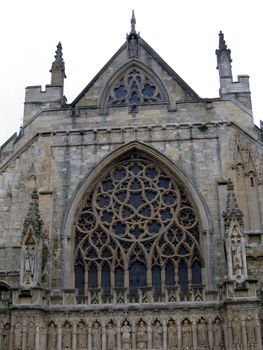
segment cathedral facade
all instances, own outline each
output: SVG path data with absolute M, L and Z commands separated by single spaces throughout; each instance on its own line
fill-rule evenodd
M 223 33 L 219 32 L 219 46 L 216 53 L 220 85 L 219 98 L 201 98 L 140 36 L 135 27 L 134 13 L 126 41 L 83 91 L 69 104 L 64 96 L 65 66 L 59 42 L 51 69 L 51 83 L 42 91 L 40 86 L 28 86 L 26 90 L 23 125 L 18 135 L 13 135 L 0 149 L 0 350 L 209 350 L 260 350 L 262 345 L 263 220 L 263 130 L 254 125 L 248 76 L 240 76 L 233 82 L 230 50 L 226 44 Z

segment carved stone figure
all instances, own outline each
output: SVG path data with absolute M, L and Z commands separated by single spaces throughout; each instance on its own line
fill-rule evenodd
M 233 268 L 233 274 L 238 275 L 236 276 L 241 276 L 242 274 L 242 265 L 243 267 L 242 260 L 241 251 L 241 247 L 239 242 L 234 242 L 232 246 L 232 250 Z
M 241 339 L 241 328 L 239 319 L 236 316 L 232 322 L 232 339 L 233 347 L 235 350 L 239 350 L 240 349 Z
M 128 47 L 129 51 L 129 55 L 130 59 L 132 57 L 137 57 L 138 55 L 138 44 L 137 40 L 133 34 L 131 38 L 129 41 Z
M 162 327 L 159 321 L 157 320 L 155 323 L 154 327 L 153 338 L 153 344 L 155 349 L 161 349 L 162 347 L 162 336 L 163 330 L 162 332 Z
M 36 335 L 35 330 L 35 326 L 33 322 L 30 322 L 28 329 L 27 342 L 27 349 L 30 350 L 35 350 L 35 337 Z
M 67 350 L 71 349 L 72 345 L 72 336 L 71 327 L 69 323 L 68 322 L 64 325 L 63 330 L 62 344 L 63 350 Z
M 256 343 L 255 328 L 254 320 L 250 317 L 249 317 L 246 322 L 246 326 L 247 338 L 248 347 L 249 349 L 253 349 Z
M 56 328 L 54 323 L 52 323 L 49 325 L 48 334 L 48 349 L 51 350 L 56 350 L 57 336 Z
M 10 342 L 10 324 L 6 324 L 3 329 L 2 336 L 2 342 L 4 349 L 5 350 L 9 350 L 10 344 L 9 346 Z
M 83 322 L 80 322 L 77 329 L 77 347 L 79 350 L 86 349 L 87 347 L 87 342 L 86 331 L 85 326 Z
M 222 348 L 223 344 L 223 338 L 221 322 L 219 318 L 216 318 L 215 321 L 213 330 L 214 338 L 214 344 L 215 350 L 218 350 Z
M 137 331 L 137 348 L 140 349 L 146 349 L 147 347 L 147 335 L 145 323 L 141 320 L 139 323 Z
M 183 321 L 182 330 L 182 342 L 184 349 L 191 349 L 192 345 L 192 332 L 191 325 L 188 319 L 186 319 Z
M 131 346 L 131 328 L 127 320 L 125 320 L 121 329 L 122 348 L 124 350 L 129 350 Z
M 21 325 L 19 322 L 15 325 L 14 334 L 14 349 L 17 350 L 21 350 L 22 346 L 22 330 Z
M 177 345 L 177 331 L 176 326 L 174 322 L 175 321 L 170 320 L 168 323 L 167 333 L 168 343 L 168 349 L 174 349 Z
M 93 326 L 92 333 L 92 346 L 93 344 L 92 350 L 101 350 L 101 331 L 100 326 L 98 322 L 95 322 Z
M 204 320 L 202 317 L 197 326 L 197 331 L 198 343 L 199 347 L 206 347 L 208 344 L 208 340 L 207 327 L 205 319 Z
M 112 323 L 113 322 L 110 322 L 107 327 L 107 332 L 106 330 L 107 338 L 107 350 L 115 350 L 116 348 L 116 331 Z

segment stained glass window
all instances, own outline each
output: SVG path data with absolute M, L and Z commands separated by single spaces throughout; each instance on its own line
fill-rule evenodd
M 100 288 L 104 294 L 112 294 L 114 288 L 125 288 L 131 293 L 138 293 L 141 288 L 152 286 L 153 291 L 159 293 L 167 286 L 173 286 L 179 284 L 181 292 L 186 292 L 190 289 L 188 276 L 192 276 L 191 283 L 196 284 L 202 283 L 201 269 L 200 234 L 198 219 L 193 205 L 182 185 L 174 179 L 164 167 L 156 164 L 151 160 L 137 153 L 133 153 L 114 164 L 100 177 L 85 199 L 85 204 L 80 210 L 75 228 L 75 260 L 76 287 L 79 293 L 83 293 L 85 284 L 88 288 Z M 146 272 L 151 269 L 151 278 Z M 81 264 L 78 262 L 81 255 Z M 160 278 L 164 275 L 164 281 Z

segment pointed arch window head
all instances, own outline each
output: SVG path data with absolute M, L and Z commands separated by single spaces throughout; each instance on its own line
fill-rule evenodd
M 179 284 L 182 292 L 188 292 L 192 274 L 194 283 L 201 283 L 201 266 L 199 262 L 201 254 L 198 215 L 188 195 L 180 183 L 162 166 L 135 151 L 124 157 L 111 166 L 100 178 L 86 198 L 85 204 L 80 210 L 75 228 L 75 273 L 80 273 L 80 278 L 75 278 L 77 290 L 81 290 L 80 282 L 89 288 L 99 288 L 106 294 L 111 294 L 115 288 L 125 288 L 132 294 L 136 294 L 141 288 L 150 287 L 155 293 L 159 293 L 167 287 Z M 77 267 L 81 256 L 81 268 Z M 85 274 L 81 269 L 83 265 Z
M 113 85 L 110 90 L 107 100 L 107 106 L 113 106 L 124 105 L 133 106 L 149 104 L 156 103 L 161 103 L 166 102 L 162 90 L 157 82 L 139 67 L 133 66 L 122 74 L 118 79 Z

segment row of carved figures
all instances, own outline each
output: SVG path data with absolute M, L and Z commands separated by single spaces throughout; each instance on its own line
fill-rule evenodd
M 0 350 L 113 350 L 137 350 L 142 349 L 161 350 L 206 350 L 210 349 L 217 350 L 229 349 L 234 350 L 256 350 L 261 349 L 261 344 L 259 324 L 258 325 L 251 316 L 242 322 L 236 317 L 229 323 L 225 326 L 219 317 L 208 321 L 203 317 L 196 321 L 190 321 L 187 317 L 181 321 L 172 319 L 167 321 L 156 319 L 152 322 L 141 319 L 135 322 L 127 319 L 115 321 L 111 320 L 107 323 L 96 320 L 88 324 L 83 321 L 66 322 L 55 324 L 52 320 L 46 328 L 41 328 L 31 322 L 26 326 L 18 321 L 12 328 L 8 322 L 1 327 Z

